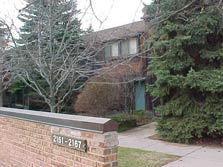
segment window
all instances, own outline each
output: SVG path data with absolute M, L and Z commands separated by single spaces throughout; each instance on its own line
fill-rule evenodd
M 117 56 L 127 57 L 129 56 L 137 53 L 137 38 L 129 38 L 131 39 L 121 41 L 119 42 L 112 43 L 107 45 L 104 50 L 105 50 L 105 58 L 112 57 L 119 57 Z
M 132 54 L 136 54 L 137 52 L 137 42 L 136 38 L 131 38 L 129 41 L 129 53 Z
M 120 47 L 121 45 L 120 50 L 120 55 L 124 57 L 127 57 L 129 54 L 129 41 L 128 40 L 120 42 Z
M 111 57 L 111 47 L 112 46 L 109 45 L 105 46 L 104 50 L 105 52 L 105 58 Z
M 105 52 L 105 56 L 106 58 L 111 57 L 115 57 L 119 56 L 119 43 L 117 42 L 118 43 L 113 43 L 106 46 L 105 46 L 104 50 Z
M 119 43 L 117 42 L 118 43 L 113 43 L 112 46 L 112 57 L 117 57 L 119 54 Z
M 126 57 L 137 53 L 137 38 L 133 38 L 123 41 L 120 42 L 120 56 L 122 56 Z

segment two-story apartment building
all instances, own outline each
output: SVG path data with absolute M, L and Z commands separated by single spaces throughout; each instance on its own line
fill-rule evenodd
M 135 56 L 135 55 L 140 53 L 144 42 L 145 36 L 145 30 L 146 26 L 144 21 L 137 21 L 139 22 L 135 22 L 125 25 L 121 26 L 103 30 L 91 33 L 90 34 L 86 36 L 85 40 L 87 40 L 88 44 L 95 47 L 96 49 L 101 51 L 97 54 L 97 59 L 102 61 L 104 60 L 108 60 L 120 58 L 123 58 L 131 56 Z
M 94 51 L 95 57 L 97 63 L 94 68 L 97 69 L 101 69 L 99 74 L 96 77 L 102 73 L 103 76 L 108 76 L 110 80 L 110 78 L 114 78 L 114 82 L 110 83 L 103 83 L 106 84 L 119 84 L 124 85 L 128 88 L 123 91 L 129 91 L 124 93 L 126 100 L 130 102 L 125 104 L 128 105 L 124 110 L 150 110 L 150 97 L 146 93 L 146 73 L 147 65 L 146 52 L 144 48 L 144 44 L 146 37 L 146 25 L 144 21 L 138 21 L 125 25 L 95 32 L 89 34 L 84 38 L 89 48 Z M 102 83 L 93 82 L 96 84 L 100 84 Z

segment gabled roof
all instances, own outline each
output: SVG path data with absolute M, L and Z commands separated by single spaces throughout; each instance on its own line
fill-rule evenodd
M 105 42 L 117 40 L 124 39 L 137 36 L 138 35 L 141 33 L 145 32 L 146 26 L 145 22 L 143 21 L 137 21 L 139 22 L 135 22 L 128 24 L 120 26 L 107 29 L 91 33 L 85 36 L 85 40 L 88 41 L 101 42 Z

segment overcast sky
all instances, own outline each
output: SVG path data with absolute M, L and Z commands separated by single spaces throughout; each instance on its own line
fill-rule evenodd
M 151 2 L 151 0 L 92 0 L 92 5 L 96 15 L 97 16 L 99 20 L 103 21 L 103 23 L 101 26 L 100 22 L 96 18 L 91 9 L 85 10 L 89 4 L 89 0 L 78 0 L 78 8 L 82 10 L 82 12 L 86 12 L 86 14 L 82 21 L 83 27 L 87 28 L 90 24 L 93 26 L 94 30 L 99 30 L 101 29 L 113 27 L 125 24 L 140 20 L 143 14 L 142 13 L 143 3 L 147 4 Z M 22 0 L 0 0 L 1 4 L 0 9 L 0 13 L 1 17 L 6 18 L 9 22 L 12 20 L 18 25 L 20 25 L 16 19 L 17 14 L 18 10 L 22 8 L 25 4 Z

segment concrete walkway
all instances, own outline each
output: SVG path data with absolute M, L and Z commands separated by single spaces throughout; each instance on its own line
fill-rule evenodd
M 153 151 L 180 156 L 183 157 L 178 160 L 169 164 L 168 164 L 163 167 L 223 167 L 223 147 L 217 147 L 199 146 L 180 144 L 171 143 L 158 140 L 154 140 L 147 137 L 157 134 L 156 133 L 155 128 L 156 123 L 152 123 L 147 125 L 136 128 L 119 134 L 119 145 L 123 147 L 137 148 L 145 150 Z

